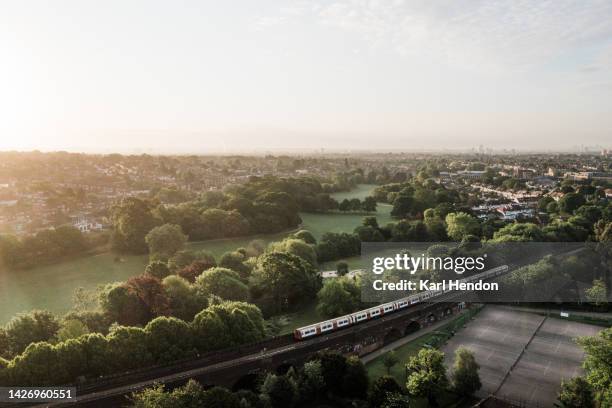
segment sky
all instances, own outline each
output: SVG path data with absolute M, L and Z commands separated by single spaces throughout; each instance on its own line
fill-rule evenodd
M 301 149 L 368 149 L 383 150 L 462 149 L 482 145 L 496 149 L 563 150 L 582 145 L 612 148 L 612 0 L 497 1 L 461 0 L 340 0 L 114 1 L 67 0 L 41 1 L 0 1 L 0 150 L 42 150 L 199 153 Z

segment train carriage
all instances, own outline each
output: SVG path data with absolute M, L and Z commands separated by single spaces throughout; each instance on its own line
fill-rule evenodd
M 404 298 L 339 317 L 296 329 L 294 332 L 294 338 L 300 340 L 335 331 L 343 328 L 379 317 L 424 301 L 450 291 L 451 290 L 433 290 L 423 292 Z M 462 279 L 459 282 L 465 283 L 498 276 L 508 271 L 508 265 L 503 265 L 484 272 Z

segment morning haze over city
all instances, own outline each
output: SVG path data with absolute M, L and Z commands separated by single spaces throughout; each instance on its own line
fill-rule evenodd
M 179 408 L 544 408 L 610 408 L 612 403 L 612 4 L 610 0 L 274 0 L 199 1 L 131 0 L 3 0 L 0 5 L 0 406 Z

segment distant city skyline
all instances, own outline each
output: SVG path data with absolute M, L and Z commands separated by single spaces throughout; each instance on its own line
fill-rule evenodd
M 0 150 L 59 150 L 93 152 L 203 153 L 373 150 L 378 151 L 463 151 L 482 145 L 496 150 L 575 151 L 576 147 L 612 148 L 612 1 L 422 1 L 382 0 L 186 2 L 180 4 L 160 1 L 102 2 L 63 0 L 54 2 L 8 2 L 3 4 L 0 23 Z

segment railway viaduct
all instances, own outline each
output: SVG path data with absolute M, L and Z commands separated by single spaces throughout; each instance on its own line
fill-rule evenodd
M 231 350 L 215 352 L 188 361 L 178 362 L 167 366 L 150 368 L 98 380 L 94 383 L 81 385 L 77 389 L 77 399 L 70 402 L 44 404 L 45 407 L 104 407 L 125 405 L 130 394 L 156 384 L 164 384 L 171 388 L 179 386 L 192 378 L 207 386 L 220 385 L 233 389 L 241 388 L 252 382 L 259 372 L 266 371 L 283 372 L 291 366 L 300 364 L 319 351 L 332 350 L 347 354 L 352 353 L 361 355 L 379 348 L 385 344 L 459 311 L 464 303 L 458 303 L 457 293 L 451 292 L 438 297 L 434 303 L 420 303 L 402 310 L 327 335 L 296 342 L 290 334 L 265 340 L 259 343 L 236 347 Z M 526 256 L 517 263 L 509 264 L 509 271 L 539 259 L 538 254 L 531 256 Z M 580 248 L 564 252 L 556 254 L 566 256 L 582 251 Z M 479 297 L 472 292 L 469 297 L 474 301 L 478 301 Z M 464 292 L 462 300 L 469 301 Z
M 324 336 L 302 341 L 294 341 L 291 335 L 279 336 L 258 343 L 236 348 L 225 352 L 217 352 L 200 358 L 163 367 L 157 367 L 116 376 L 77 388 L 77 401 L 46 404 L 41 406 L 56 407 L 97 407 L 120 406 L 125 404 L 130 394 L 155 384 L 164 384 L 170 388 L 182 385 L 191 377 L 206 386 L 220 385 L 231 389 L 246 388 L 255 381 L 259 373 L 267 371 L 282 373 L 292 366 L 300 365 L 315 353 L 326 350 L 338 351 L 345 354 L 365 354 L 403 336 L 459 311 L 463 304 L 448 301 L 435 303 L 421 304 Z

